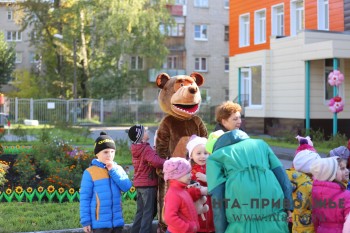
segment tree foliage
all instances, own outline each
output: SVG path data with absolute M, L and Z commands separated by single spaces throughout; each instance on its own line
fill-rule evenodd
M 165 6 L 166 0 L 151 1 L 147 0 L 93 0 L 89 1 L 67 0 L 56 0 L 52 1 L 38 0 L 27 0 L 22 3 L 22 8 L 27 10 L 22 22 L 23 28 L 31 27 L 37 36 L 32 38 L 32 42 L 42 56 L 42 69 L 40 73 L 41 78 L 45 80 L 47 90 L 55 97 L 59 96 L 68 98 L 72 97 L 72 89 L 76 78 L 79 97 L 108 98 L 122 97 L 129 86 L 140 87 L 147 83 L 147 68 L 159 68 L 165 58 L 168 51 L 164 44 L 164 37 L 159 29 L 160 24 L 168 25 L 172 23 L 172 19 Z M 130 71 L 130 56 L 141 56 L 145 62 L 143 71 Z M 56 38 L 57 34 L 62 35 L 61 39 Z M 74 63 L 74 54 L 76 54 L 76 63 Z M 77 46 L 74 51 L 74 42 Z
M 12 76 L 12 72 L 14 71 L 15 67 L 15 63 L 16 53 L 14 48 L 14 44 L 10 44 L 5 41 L 3 32 L 0 32 L 0 88 L 2 87 L 1 86 L 8 83 Z
M 15 88 L 15 90 L 8 93 L 9 98 L 10 97 L 27 98 L 38 98 L 49 97 L 47 90 L 43 88 L 44 84 L 40 82 L 40 78 L 34 74 L 26 70 L 17 70 L 13 72 L 16 79 L 12 84 Z

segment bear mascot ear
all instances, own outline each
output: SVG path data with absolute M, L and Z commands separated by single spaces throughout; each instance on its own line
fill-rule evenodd
M 204 82 L 204 78 L 200 73 L 194 72 L 192 73 L 191 73 L 190 77 L 192 77 L 195 81 L 197 85 L 197 86 L 201 86 Z
M 158 75 L 156 79 L 156 84 L 160 89 L 164 89 L 163 88 L 168 81 L 170 80 L 170 76 L 169 75 L 165 73 L 162 73 Z

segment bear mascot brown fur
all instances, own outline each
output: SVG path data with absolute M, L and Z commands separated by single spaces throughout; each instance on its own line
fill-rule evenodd
M 186 145 L 190 137 L 194 134 L 201 137 L 208 137 L 206 126 L 200 117 L 196 115 L 199 111 L 201 100 L 201 96 L 199 88 L 204 82 L 204 77 L 200 74 L 195 72 L 190 75 L 180 75 L 172 77 L 165 73 L 159 74 L 156 79 L 156 84 L 161 90 L 158 97 L 159 105 L 163 112 L 166 113 L 161 122 L 157 131 L 156 142 L 156 151 L 160 157 L 168 159 L 171 157 L 181 157 L 186 158 L 187 151 L 186 149 Z M 158 171 L 159 178 L 158 189 L 158 218 L 159 222 L 158 227 L 158 232 L 162 233 L 165 232 L 167 227 L 162 217 L 162 211 L 164 203 L 164 197 L 167 189 L 167 185 L 164 181 L 162 172 Z

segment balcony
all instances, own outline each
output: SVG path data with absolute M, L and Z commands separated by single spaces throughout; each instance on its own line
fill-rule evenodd
M 168 5 L 166 6 L 169 11 L 169 13 L 173 16 L 186 16 L 186 5 Z
M 156 77 L 161 73 L 167 73 L 170 77 L 178 75 L 185 75 L 185 70 L 181 69 L 149 69 L 149 82 L 154 82 L 156 81 Z

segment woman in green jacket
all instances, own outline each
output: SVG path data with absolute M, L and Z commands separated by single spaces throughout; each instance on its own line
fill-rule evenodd
M 263 140 L 255 139 L 250 139 L 248 135 L 240 130 L 238 129 L 227 132 L 218 138 L 213 147 L 213 152 L 209 157 L 207 161 L 207 174 L 208 190 L 212 197 L 212 201 L 214 216 L 214 224 L 217 233 L 288 233 L 288 219 L 291 215 L 292 205 L 292 187 L 285 171 L 281 163 L 268 145 Z

